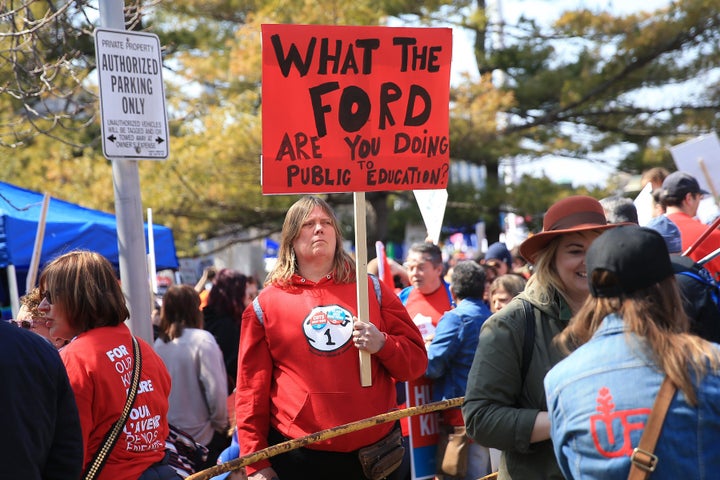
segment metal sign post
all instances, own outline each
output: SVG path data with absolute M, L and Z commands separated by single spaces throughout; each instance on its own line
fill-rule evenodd
M 151 319 L 151 301 L 148 275 L 138 165 L 137 160 L 112 157 L 113 182 L 115 195 L 115 209 L 117 221 L 120 277 L 123 291 L 127 299 L 130 312 L 129 326 L 133 334 L 142 338 L 152 345 L 153 337 Z M 103 27 L 124 30 L 124 0 L 99 0 L 100 23 Z M 152 115 L 148 108 L 149 102 L 143 110 L 136 109 L 132 120 L 146 121 L 145 114 Z M 105 130 L 109 125 L 103 124 L 103 145 L 105 149 L 105 137 L 112 133 Z M 112 91 L 112 78 L 107 88 L 104 84 L 102 89 L 111 88 L 111 93 L 120 93 L 117 86 L 116 92 Z M 153 92 L 160 91 L 164 93 L 164 89 L 153 84 Z M 132 100 L 137 108 L 143 103 L 138 100 Z M 141 146 L 139 155 L 149 155 Z M 129 80 L 122 79 L 123 90 L 127 82 L 130 89 Z M 100 102 L 104 120 L 106 107 Z M 126 117 L 130 119 L 130 110 L 122 112 Z M 138 40 L 136 35 L 127 38 Z M 164 149 L 168 149 L 166 140 Z M 107 153 L 104 149 L 104 154 L 108 157 Z

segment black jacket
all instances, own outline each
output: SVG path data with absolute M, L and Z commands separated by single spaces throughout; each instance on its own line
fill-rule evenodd
M 237 372 L 238 354 L 240 334 L 240 328 L 238 324 L 232 316 L 218 313 L 212 308 L 207 306 L 203 309 L 204 321 L 204 329 L 213 334 L 223 354 L 224 361 L 228 378 L 228 392 L 232 392 L 235 387 Z
M 83 449 L 80 423 L 74 395 L 69 382 L 65 368 L 55 347 L 39 335 L 17 327 L 5 321 L 0 321 L 0 378 L 4 387 L 0 400 L 0 421 L 4 431 L 0 439 L 0 463 L 4 466 L 0 478 L 31 480 L 63 480 L 80 478 L 83 464 Z
M 683 256 L 672 256 L 671 261 L 682 296 L 684 309 L 690 320 L 690 331 L 695 334 L 711 342 L 720 343 L 720 310 L 715 298 L 719 298 L 720 292 L 707 271 L 690 258 Z

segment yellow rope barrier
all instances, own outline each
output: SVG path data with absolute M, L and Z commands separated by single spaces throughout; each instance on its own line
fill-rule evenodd
M 234 471 L 251 464 L 313 443 L 325 440 L 374 426 L 408 417 L 461 406 L 464 396 L 452 399 L 445 400 L 388 412 L 365 419 L 334 427 L 305 436 L 280 443 L 196 473 L 186 477 L 186 480 L 206 480 L 226 472 Z

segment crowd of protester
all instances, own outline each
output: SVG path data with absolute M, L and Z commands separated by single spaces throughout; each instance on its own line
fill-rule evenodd
M 368 275 L 368 318 L 358 318 L 356 263 L 343 246 L 343 230 L 331 207 L 317 196 L 303 196 L 287 211 L 276 264 L 262 284 L 251 276 L 229 268 L 208 267 L 196 285 L 173 285 L 166 290 L 154 313 L 154 346 L 133 335 L 125 324 L 130 315 L 113 265 L 98 253 L 74 250 L 58 257 L 42 268 L 37 287 L 23 296 L 17 318 L 0 326 L 3 377 L 20 393 L 4 397 L 2 412 L 11 432 L 3 441 L 10 478 L 45 479 L 172 480 L 285 441 L 405 407 L 407 382 L 428 381 L 432 386 L 432 401 L 464 397 L 462 405 L 440 411 L 435 479 L 475 480 L 491 473 L 499 479 L 627 478 L 629 470 L 650 459 L 654 478 L 711 478 L 720 457 L 712 439 L 720 425 L 720 319 L 717 260 L 706 257 L 720 247 L 719 233 L 708 232 L 702 245 L 693 244 L 707 227 L 693 219 L 698 203 L 707 192 L 687 173 L 657 171 L 646 180 L 654 183 L 655 217 L 641 228 L 634 204 L 623 197 L 570 196 L 554 203 L 544 215 L 542 229 L 512 249 L 497 241 L 479 255 L 449 255 L 431 241 L 410 245 L 402 265 L 391 258 L 392 286 Z M 240 480 L 370 478 L 411 479 L 409 422 L 403 419 L 305 445 L 218 477 Z M 645 425 L 663 394 L 670 398 L 654 452 L 636 449 L 647 441 Z M 363 452 L 382 451 L 374 461 Z M 389 451 L 387 465 L 377 461 Z

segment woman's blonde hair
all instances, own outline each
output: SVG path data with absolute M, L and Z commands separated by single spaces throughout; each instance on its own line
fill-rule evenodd
M 563 284 L 555 266 L 555 261 L 559 247 L 560 240 L 562 236 L 558 236 L 550 241 L 547 246 L 537 253 L 532 275 L 525 286 L 525 292 L 542 305 L 549 305 L 555 302 L 555 297 L 557 293 L 567 300 L 563 294 Z
M 331 218 L 333 230 L 336 238 L 336 244 L 333 261 L 333 275 L 336 283 L 351 283 L 355 281 L 355 271 L 353 258 L 343 249 L 343 238 L 337 218 L 329 205 L 319 197 L 313 196 L 304 196 L 291 206 L 286 215 L 283 225 L 277 262 L 265 281 L 265 285 L 274 285 L 282 287 L 290 286 L 292 276 L 299 270 L 293 247 L 293 243 L 298 237 L 305 220 L 315 207 L 319 207 Z
M 698 382 L 708 372 L 708 367 L 713 371 L 717 371 L 720 366 L 720 358 L 717 350 L 712 344 L 701 338 L 687 333 L 689 328 L 689 320 L 683 309 L 679 290 L 675 278 L 671 275 L 658 283 L 623 296 L 606 298 L 589 297 L 567 327 L 555 340 L 559 347 L 567 353 L 588 341 L 598 329 L 606 316 L 615 313 L 621 317 L 625 325 L 627 333 L 633 333 L 643 339 L 642 343 L 660 370 L 665 373 L 684 394 L 689 404 L 695 406 L 698 402 L 693 380 L 693 375 Z M 615 284 L 618 280 L 612 272 L 597 270 L 592 273 L 591 281 L 595 285 L 602 286 Z
M 31 291 L 20 297 L 19 302 L 21 306 L 25 306 L 32 317 L 41 317 L 44 315 L 38 311 L 38 305 L 42 302 L 42 298 L 39 287 L 34 287 Z
M 555 301 L 555 295 L 558 294 L 569 304 L 570 300 L 565 292 L 565 287 L 556 267 L 556 260 L 561 240 L 567 235 L 577 234 L 582 236 L 589 235 L 593 235 L 598 236 L 601 232 L 598 230 L 585 230 L 587 231 L 571 232 L 556 236 L 541 250 L 536 255 L 535 263 L 533 267 L 533 274 L 528 281 L 525 288 L 525 292 L 534 299 L 543 305 L 552 305 Z

